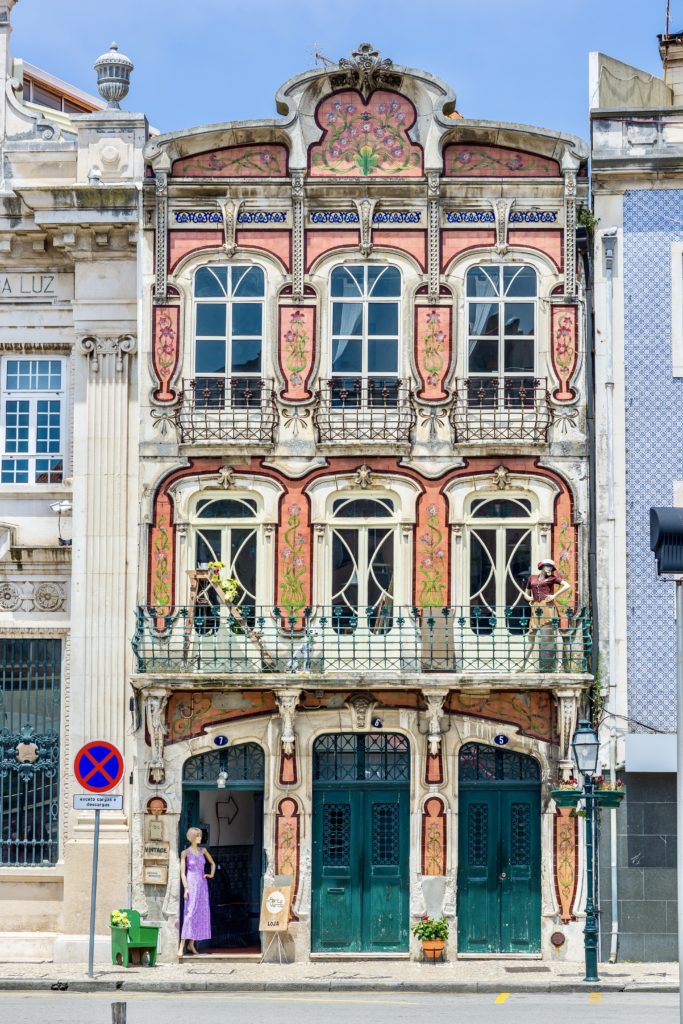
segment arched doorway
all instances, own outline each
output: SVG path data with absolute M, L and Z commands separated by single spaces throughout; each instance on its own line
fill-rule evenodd
M 212 939 L 198 944 L 205 952 L 215 954 L 260 952 L 259 917 L 263 854 L 263 817 L 264 751 L 257 743 L 244 743 L 207 752 L 188 759 L 183 766 L 183 799 L 179 833 L 179 850 L 185 849 L 187 828 L 198 825 L 203 831 L 203 843 L 209 850 L 217 865 L 216 876 L 209 882 Z
M 410 747 L 406 736 L 391 733 L 353 734 L 340 733 L 320 736 L 314 743 L 313 756 L 312 952 L 404 952 L 408 950 L 409 900 L 409 819 Z
M 528 954 L 540 952 L 541 921 L 540 765 L 534 758 L 512 751 L 477 743 L 468 743 L 461 748 L 459 760 L 458 953 L 463 954 L 519 953 Z

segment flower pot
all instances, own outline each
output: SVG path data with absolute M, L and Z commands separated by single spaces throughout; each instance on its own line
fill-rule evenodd
M 442 958 L 445 945 L 445 939 L 426 939 L 422 941 L 423 956 L 427 960 L 435 960 L 438 958 Z
M 619 790 L 599 790 L 595 793 L 600 807 L 609 808 L 618 808 L 625 795 L 623 791 Z
M 584 796 L 583 791 L 578 789 L 553 789 L 550 794 L 558 807 L 575 807 L 580 799 Z

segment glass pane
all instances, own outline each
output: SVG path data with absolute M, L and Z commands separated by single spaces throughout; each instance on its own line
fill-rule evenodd
M 234 267 L 232 270 L 232 293 L 234 297 L 259 297 L 264 295 L 264 275 L 263 270 L 259 267 L 254 267 L 240 268 Z
M 380 603 L 386 606 L 392 594 L 394 570 L 394 532 L 372 527 L 368 531 L 368 606 L 378 608 Z M 386 607 L 386 611 L 391 611 L 391 607 Z
M 536 272 L 530 267 L 523 267 L 519 268 L 509 267 L 504 267 L 503 271 L 505 296 L 514 297 L 534 297 L 537 293 L 537 283 Z
M 51 401 L 38 401 L 37 406 L 37 425 L 36 452 L 41 454 L 46 453 L 58 453 L 60 449 L 60 401 L 55 400 Z
M 505 303 L 505 320 L 504 331 L 505 335 L 533 335 L 534 331 L 534 303 Z
M 364 289 L 364 267 L 353 266 L 355 267 L 338 267 L 332 272 L 331 279 L 331 295 L 334 297 L 351 297 L 363 295 Z
M 471 297 L 492 297 L 498 295 L 499 291 L 499 267 L 474 267 L 467 273 L 467 295 Z
M 196 360 L 195 369 L 197 373 L 224 373 L 226 368 L 226 362 L 225 353 L 226 347 L 224 341 L 196 341 Z
M 197 336 L 225 336 L 226 330 L 226 306 L 221 303 L 207 304 L 201 303 L 197 305 L 197 323 L 196 332 Z
M 262 333 L 262 303 L 235 303 L 232 307 L 232 332 L 233 336 L 260 336 Z
M 50 483 L 61 482 L 63 474 L 63 465 L 61 459 L 37 459 L 36 464 L 35 483 Z
M 534 372 L 534 343 L 533 339 L 505 340 L 505 372 Z
M 1 479 L 2 483 L 29 483 L 29 476 L 28 472 L 29 464 L 27 459 L 2 459 Z
M 360 374 L 362 371 L 362 346 L 360 341 L 333 340 L 332 349 L 332 373 L 355 373 Z
M 199 518 L 216 519 L 229 519 L 250 518 L 256 515 L 257 506 L 255 501 L 251 499 L 232 499 L 202 499 L 197 506 L 197 514 Z
M 401 291 L 401 275 L 397 268 L 393 267 L 384 267 L 370 266 L 368 269 L 368 293 L 374 297 L 400 297 Z
M 232 366 L 231 368 L 233 373 L 253 373 L 257 374 L 261 372 L 261 356 L 262 344 L 260 339 L 251 341 L 233 340 L 232 347 Z
M 338 517 L 357 518 L 382 518 L 391 517 L 394 513 L 394 502 L 390 499 L 377 500 L 366 498 L 351 498 L 349 499 L 336 499 L 333 504 L 333 515 Z
M 371 303 L 368 304 L 368 335 L 398 335 L 398 303 Z
M 334 335 L 355 336 L 360 336 L 362 332 L 362 304 L 358 303 L 333 303 L 333 325 L 332 330 Z
M 498 336 L 499 314 L 499 305 L 496 303 L 469 303 L 469 331 L 470 335 L 480 335 Z
M 255 605 L 256 597 L 257 551 L 256 533 L 254 529 L 244 528 L 233 528 L 230 533 L 231 552 L 230 556 L 231 576 L 239 581 L 241 592 L 234 603 L 241 604 Z
M 62 364 L 60 360 L 33 359 L 7 360 L 7 390 L 60 390 L 62 385 L 61 375 L 62 371 Z
M 396 340 L 373 340 L 368 343 L 368 373 L 397 373 L 398 369 L 398 346 Z
M 358 548 L 358 532 L 352 529 L 347 530 L 335 530 L 333 534 L 332 551 L 332 587 L 333 627 L 339 631 L 349 631 L 354 627 L 347 622 L 351 613 L 356 613 L 358 605 L 358 577 L 357 570 Z
M 5 416 L 5 453 L 27 453 L 29 449 L 29 425 L 30 405 L 28 401 L 17 401 L 13 400 L 6 403 Z
M 490 340 L 470 340 L 469 345 L 469 373 L 495 373 L 498 369 L 498 338 Z
M 199 298 L 220 297 L 226 296 L 227 290 L 227 267 L 203 267 L 198 270 L 195 276 L 195 296 Z
M 477 633 L 490 634 L 493 630 L 492 616 L 495 615 L 496 599 L 495 559 L 496 545 L 496 530 L 478 530 L 470 533 L 470 625 Z
M 511 607 L 519 602 L 523 596 L 523 590 L 531 571 L 531 532 L 527 529 L 515 529 L 507 528 L 505 532 L 505 559 L 507 570 L 506 574 L 505 597 L 506 606 Z
M 531 502 L 527 499 L 479 499 L 473 502 L 471 510 L 472 515 L 478 518 L 516 518 L 525 517 L 531 513 Z
M 222 561 L 221 555 L 222 549 L 221 541 L 222 535 L 220 529 L 204 529 L 196 535 L 196 563 L 197 567 L 206 567 L 210 561 Z

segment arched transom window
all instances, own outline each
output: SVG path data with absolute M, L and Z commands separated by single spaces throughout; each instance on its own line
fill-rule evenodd
M 237 265 L 233 266 L 205 266 L 196 271 L 194 285 L 195 307 L 195 357 L 194 376 L 196 393 L 201 396 L 203 405 L 221 407 L 245 399 L 245 391 L 249 400 L 253 401 L 254 390 L 263 375 L 263 349 L 265 278 L 261 267 Z
M 353 632 L 357 625 L 360 612 L 364 623 L 376 631 L 388 630 L 392 626 L 394 598 L 396 511 L 394 498 L 349 496 L 334 499 L 332 505 L 331 544 L 331 598 L 333 621 L 338 632 Z
M 508 405 L 525 404 L 533 392 L 536 374 L 537 276 L 533 267 L 512 265 L 480 265 L 471 268 L 467 274 L 468 356 L 467 372 L 470 400 L 477 404 L 494 406 L 502 402 Z

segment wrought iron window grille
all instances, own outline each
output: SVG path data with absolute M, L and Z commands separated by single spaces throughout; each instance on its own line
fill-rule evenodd
M 338 377 L 321 381 L 316 395 L 314 418 L 320 443 L 343 441 L 390 441 L 409 444 L 416 420 L 415 405 L 410 386 L 402 380 L 385 378 L 346 378 Z
M 251 443 L 270 445 L 274 443 L 277 414 L 273 381 L 264 379 L 244 377 L 231 379 L 207 377 L 184 380 L 176 417 L 182 443 L 220 442 Z
M 550 397 L 546 380 L 533 377 L 479 377 L 457 379 L 455 395 L 451 409 L 451 420 L 456 442 L 502 440 L 546 442 L 551 418 Z

